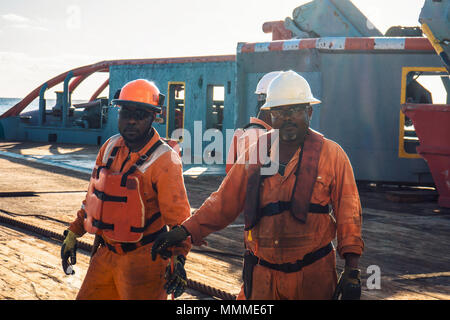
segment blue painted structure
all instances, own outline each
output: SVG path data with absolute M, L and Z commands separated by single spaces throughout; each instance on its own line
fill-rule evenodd
M 440 58 L 430 48 L 422 47 L 417 43 L 409 51 L 406 38 L 335 38 L 277 41 L 266 43 L 242 43 L 238 45 L 237 66 L 236 108 L 238 115 L 236 127 L 242 126 L 254 113 L 244 106 L 253 104 L 252 91 L 261 75 L 270 71 L 291 69 L 299 73 L 309 81 L 313 94 L 323 102 L 315 108 L 311 126 L 341 145 L 349 156 L 358 180 L 379 181 L 396 181 L 420 183 L 432 183 L 432 178 L 424 159 L 400 158 L 398 154 L 399 140 L 399 113 L 402 67 L 419 66 L 441 67 Z M 410 38 L 411 44 L 417 41 L 421 42 L 423 38 L 416 39 Z
M 170 83 L 182 84 L 184 88 L 184 101 L 185 111 L 182 119 L 183 129 L 192 134 L 191 141 L 192 147 L 186 146 L 183 152 L 189 152 L 192 156 L 191 162 L 202 160 L 203 156 L 202 152 L 212 141 L 203 141 L 203 134 L 211 122 L 211 111 L 207 107 L 215 102 L 221 110 L 221 124 L 217 130 L 222 132 L 226 137 L 226 129 L 234 128 L 235 118 L 235 56 L 211 56 L 203 57 L 134 60 L 130 63 L 122 62 L 118 64 L 113 61 L 98 63 L 104 65 L 109 65 L 109 96 L 106 101 L 111 101 L 116 91 L 129 81 L 139 78 L 143 78 L 154 81 L 162 93 L 166 95 L 166 105 L 174 102 L 169 92 Z M 59 76 L 64 82 L 64 92 L 57 92 L 58 99 L 56 105 L 52 109 L 47 108 L 44 95 L 49 86 L 47 82 L 42 85 L 34 91 L 39 92 L 39 110 L 25 113 L 0 119 L 0 126 L 5 129 L 4 140 L 28 140 L 32 141 L 89 144 L 102 144 L 111 136 L 118 133 L 117 122 L 117 108 L 105 103 L 96 106 L 97 113 L 101 114 L 98 118 L 103 120 L 96 126 L 86 126 L 86 119 L 93 114 L 88 114 L 93 107 L 87 107 L 83 112 L 71 107 L 71 96 L 69 88 L 70 80 L 75 78 L 73 70 Z M 166 114 L 162 116 L 163 123 L 154 123 L 154 127 L 163 138 L 173 138 L 167 127 L 169 119 Z M 213 101 L 213 87 L 223 87 L 223 94 L 221 101 Z M 220 162 L 224 162 L 226 155 L 219 152 L 214 156 Z M 227 140 L 223 139 L 221 150 L 227 150 Z M 194 122 L 201 124 L 195 131 Z M 174 115 L 169 113 L 172 121 Z M 200 145 L 194 146 L 200 141 Z
M 422 25 L 422 29 L 433 45 L 437 53 L 441 58 L 444 65 L 450 74 L 450 0 L 434 1 L 426 0 L 419 16 L 419 21 Z M 444 83 L 448 92 L 448 83 Z
M 94 65 L 97 71 L 109 71 L 109 102 L 117 90 L 129 81 L 139 78 L 152 79 L 167 97 L 170 109 L 162 119 L 166 122 L 153 124 L 162 137 L 169 138 L 173 123 L 174 104 L 176 99 L 169 89 L 182 85 L 184 90 L 184 98 L 181 106 L 185 110 L 182 120 L 183 126 L 191 135 L 192 140 L 190 146 L 184 146 L 184 153 L 190 148 L 196 158 L 203 158 L 201 153 L 210 142 L 203 140 L 201 134 L 213 123 L 212 110 L 223 109 L 222 125 L 216 128 L 226 137 L 226 130 L 244 126 L 251 116 L 255 116 L 257 103 L 254 91 L 259 80 L 265 73 L 276 70 L 294 70 L 307 79 L 315 96 L 321 100 L 322 104 L 315 106 L 311 126 L 340 144 L 350 157 L 357 180 L 417 183 L 432 183 L 432 178 L 424 159 L 399 157 L 400 102 L 402 67 L 441 67 L 441 62 L 426 38 L 382 37 L 360 37 L 370 31 L 356 27 L 367 22 L 359 11 L 350 8 L 347 0 L 323 0 L 308 4 L 310 13 L 318 9 L 328 14 L 339 10 L 336 24 L 353 25 L 345 35 L 358 36 L 349 38 L 344 36 L 316 38 L 293 39 L 260 43 L 238 43 L 236 56 L 153 59 L 102 62 Z M 77 69 L 60 77 L 65 83 L 62 104 L 62 118 L 47 112 L 43 95 L 50 85 L 46 83 L 36 89 L 40 94 L 40 111 L 29 119 L 18 116 L 10 116 L 0 119 L 0 137 L 3 130 L 5 140 L 24 140 L 89 144 L 100 144 L 117 132 L 117 109 L 105 104 L 96 105 L 100 123 L 97 127 L 81 127 L 83 117 L 88 117 L 86 110 L 69 112 L 70 98 L 69 79 L 81 76 Z M 224 87 L 224 100 L 213 107 L 212 88 L 216 86 Z M 200 132 L 196 132 L 194 124 L 199 120 L 202 125 Z M 294 18 L 300 23 L 300 10 L 296 9 Z M 215 157 L 224 162 L 227 155 L 219 154 Z M 224 138 L 222 150 L 227 151 L 227 142 Z M 320 25 L 313 30 L 320 31 Z M 371 30 L 377 35 L 377 29 Z
M 334 36 L 347 37 L 377 37 L 382 36 L 381 32 L 368 20 L 350 0 L 315 0 L 307 3 L 294 9 L 292 19 L 288 16 L 284 22 L 286 28 L 292 32 L 295 38 L 336 37 Z
M 222 129 L 224 137 L 226 128 L 234 128 L 235 117 L 235 61 L 224 61 L 220 62 L 196 62 L 161 64 L 123 65 L 110 67 L 110 99 L 112 99 L 114 93 L 130 80 L 141 78 L 152 80 L 166 96 L 166 106 L 169 101 L 168 83 L 173 82 L 184 83 L 185 89 L 185 99 L 184 129 L 192 134 L 192 140 L 202 139 L 202 137 L 193 137 L 194 133 L 194 121 L 200 121 L 202 125 L 201 132 L 205 132 L 208 121 L 207 117 L 208 93 L 212 86 L 221 86 L 224 88 L 223 129 Z M 171 134 L 167 132 L 167 119 L 164 119 L 166 123 L 162 124 L 155 123 L 154 126 L 161 136 L 167 138 L 172 138 Z M 117 132 L 114 121 L 111 125 L 110 130 Z M 199 149 L 204 149 L 208 143 L 206 140 Z M 223 145 L 224 151 L 226 142 L 224 140 Z M 227 155 L 223 155 L 222 160 Z M 197 155 L 201 158 L 201 154 Z M 194 149 L 193 142 L 192 149 Z
M 432 31 L 434 36 L 440 44 L 445 52 L 450 56 L 450 40 L 450 1 L 448 0 L 438 1 L 426 0 L 420 14 L 419 19 L 420 24 L 427 24 Z

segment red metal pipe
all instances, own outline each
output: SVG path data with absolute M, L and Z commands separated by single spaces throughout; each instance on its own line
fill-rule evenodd
M 285 28 L 284 23 L 284 21 L 280 20 L 282 21 L 269 21 L 264 23 L 262 27 L 263 32 L 266 33 L 272 33 L 272 41 L 281 40 L 286 40 L 291 39 L 293 35 L 291 31 Z
M 93 72 L 91 73 L 87 73 L 79 76 L 72 80 L 69 86 L 69 93 L 72 93 L 79 85 L 82 82 L 93 73 Z M 106 69 L 95 71 L 96 72 L 102 72 L 109 71 L 108 68 L 104 68 Z
M 33 100 L 39 96 L 39 92 L 42 84 L 30 93 L 23 99 L 15 105 L 0 116 L 0 119 L 12 116 L 16 116 L 26 108 Z M 78 68 L 72 70 L 75 77 L 81 76 L 85 74 L 89 74 L 94 72 L 109 67 L 104 61 L 100 63 L 91 65 Z M 65 79 L 70 70 L 47 81 L 47 89 L 51 88 L 60 83 Z
M 69 89 L 69 93 L 72 93 L 78 86 L 88 75 L 87 74 L 85 75 L 81 75 L 77 77 L 70 82 Z
M 104 61 L 70 70 L 59 75 L 47 81 L 47 88 L 50 88 L 62 82 L 70 71 L 72 71 L 75 78 L 86 74 L 91 74 L 95 72 L 108 71 L 110 66 L 117 65 L 130 65 L 153 64 L 187 63 L 216 62 L 235 61 L 236 55 L 219 55 L 217 56 L 184 57 L 176 58 L 139 59 L 128 59 Z M 0 119 L 12 116 L 16 116 L 26 108 L 33 100 L 39 96 L 39 92 L 43 84 L 41 85 L 28 94 L 27 96 L 0 116 Z
M 93 100 L 97 99 L 98 95 L 109 85 L 109 77 L 94 93 L 89 100 L 89 101 L 93 101 Z

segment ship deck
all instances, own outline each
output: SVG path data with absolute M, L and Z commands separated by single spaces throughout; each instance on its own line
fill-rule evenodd
M 446 246 L 450 239 L 450 209 L 438 208 L 435 192 L 429 191 L 359 184 L 359 188 L 363 210 L 363 238 L 365 242 L 365 250 L 361 260 L 363 292 L 362 299 L 450 299 L 450 251 Z M 90 174 L 88 170 L 81 170 L 94 161 L 99 147 L 62 144 L 52 144 L 24 142 L 0 142 L 0 215 L 9 217 L 60 233 L 67 227 L 66 223 L 72 221 L 85 195 Z M 86 272 L 89 262 L 89 253 L 82 250 L 78 252 L 75 276 L 66 276 L 61 269 L 59 242 L 40 235 L 0 223 L 0 299 L 74 299 Z M 189 278 L 235 295 L 239 292 L 241 284 L 243 220 L 241 215 L 232 225 L 206 238 L 209 246 L 193 247 L 186 264 L 187 274 Z M 197 167 L 197 171 L 185 172 L 185 184 L 193 211 L 220 185 L 224 176 L 214 174 L 220 171 L 206 171 Z M 378 266 L 381 273 L 380 288 L 368 288 L 367 283 L 371 284 L 371 266 Z M 189 289 L 180 299 L 212 299 L 207 295 Z M 344 261 L 338 257 L 337 270 L 342 270 Z M 92 243 L 92 235 L 85 235 L 81 240 Z

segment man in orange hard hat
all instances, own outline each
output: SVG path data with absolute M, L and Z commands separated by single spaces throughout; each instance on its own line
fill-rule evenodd
M 359 262 L 364 246 L 361 234 L 361 205 L 350 161 L 340 146 L 309 127 L 313 104 L 321 103 L 312 94 L 309 85 L 305 79 L 293 71 L 283 72 L 271 81 L 267 93 L 267 99 L 262 109 L 270 111 L 273 129 L 261 136 L 258 142 L 241 156 L 225 178 L 217 191 L 212 194 L 194 214 L 179 227 L 158 237 L 152 247 L 152 258 L 190 237 L 195 245 L 200 245 L 206 236 L 225 227 L 237 218 L 243 210 L 245 218 L 244 238 L 246 250 L 244 257 L 243 287 L 237 299 L 329 299 L 341 297 L 345 299 L 359 299 L 361 292 Z M 337 252 L 345 261 L 345 270 L 337 280 L 335 250 L 331 241 L 337 236 Z M 261 147 L 265 142 L 270 150 L 254 163 L 247 161 Z M 267 163 L 278 163 L 278 172 L 264 175 Z M 265 139 L 273 135 L 278 135 L 278 139 Z
M 239 157 L 240 153 L 244 152 L 251 144 L 255 143 L 262 134 L 272 129 L 271 124 L 270 113 L 266 110 L 260 110 L 261 106 L 266 102 L 267 87 L 274 78 L 279 75 L 281 71 L 274 71 L 266 74 L 261 78 L 257 85 L 255 92 L 257 98 L 256 117 L 251 117 L 250 122 L 241 129 L 236 130 L 232 138 L 226 161 L 226 174 L 230 171 L 232 167 Z
M 111 102 L 120 108 L 118 122 L 119 134 L 112 137 L 101 147 L 90 181 L 86 197 L 76 218 L 65 232 L 66 237 L 61 249 L 62 264 L 66 274 L 72 273 L 71 264 L 76 264 L 76 239 L 87 232 L 95 234 L 100 245 L 92 257 L 86 276 L 76 299 L 167 299 L 167 293 L 173 293 L 177 297 L 183 292 L 187 282 L 184 266 L 185 258 L 191 246 L 190 241 L 186 241 L 175 250 L 163 252 L 162 258 L 152 261 L 150 254 L 151 245 L 158 235 L 167 232 L 167 226 L 171 227 L 179 224 L 190 216 L 190 209 L 182 174 L 182 164 L 179 155 L 162 140 L 156 130 L 152 127 L 152 123 L 164 102 L 164 97 L 154 83 L 143 79 L 128 82 L 121 90 L 118 98 Z M 173 254 L 172 263 L 168 265 L 167 258 Z

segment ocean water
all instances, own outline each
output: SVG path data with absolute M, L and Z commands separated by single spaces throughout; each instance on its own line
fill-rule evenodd
M 18 98 L 0 98 L 0 115 L 2 114 L 12 107 L 22 99 Z M 37 98 L 36 100 L 31 103 L 26 109 L 28 109 L 25 111 L 30 111 L 36 109 L 38 109 L 39 101 Z
M 16 104 L 22 100 L 22 98 L 0 98 L 0 115 L 7 111 L 8 110 Z M 39 98 L 37 98 L 31 102 L 22 112 L 22 113 L 30 111 L 39 109 Z M 51 109 L 56 103 L 56 99 L 46 99 L 46 109 L 51 110 Z M 72 100 L 72 103 L 78 103 L 85 102 L 88 100 Z

